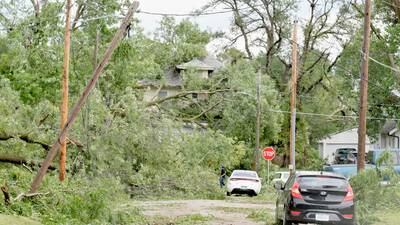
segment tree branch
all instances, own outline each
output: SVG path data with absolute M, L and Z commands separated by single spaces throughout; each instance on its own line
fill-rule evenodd
M 46 143 L 39 141 L 31 139 L 29 136 L 25 135 L 14 135 L 2 134 L 4 135 L 0 135 L 0 141 L 6 141 L 10 139 L 14 139 L 16 138 L 21 140 L 27 143 L 33 144 L 37 144 L 44 148 L 47 152 L 49 150 L 51 146 Z
M 18 139 L 27 143 L 31 144 L 35 144 L 39 145 L 44 149 L 47 151 L 52 147 L 48 144 L 44 142 L 37 140 L 33 139 L 27 135 L 25 134 L 10 135 L 8 134 L 1 134 L 0 137 L 0 141 L 7 141 L 11 139 Z M 76 140 L 75 140 L 68 138 L 67 139 L 67 144 L 71 144 L 77 147 L 78 148 L 82 148 L 84 147 L 83 144 Z
M 28 160 L 24 158 L 16 156 L 0 156 L 0 162 L 13 164 L 18 165 L 29 166 L 33 169 L 35 167 L 41 166 L 41 163 L 32 160 Z M 48 169 L 52 170 L 56 170 L 57 169 L 56 167 L 51 165 Z
M 379 33 L 377 29 L 372 22 L 371 24 L 370 22 L 370 25 L 372 32 L 376 35 L 379 40 L 383 40 L 383 36 Z M 358 12 L 360 16 L 364 17 L 364 12 L 353 2 L 350 3 L 353 8 Z
M 77 24 L 79 20 L 83 14 L 86 8 L 86 7 L 85 3 L 80 3 L 82 4 L 79 4 L 76 10 L 75 17 L 72 24 L 71 28 L 72 30 L 76 30 L 77 28 Z
M 223 99 L 219 101 L 213 105 L 208 108 L 204 110 L 199 114 L 187 120 L 189 120 L 193 121 L 199 118 L 205 114 L 211 111 L 212 110 L 224 101 Z
M 148 102 L 146 105 L 146 107 L 154 106 L 159 104 L 170 100 L 177 99 L 188 96 L 188 95 L 200 93 L 200 92 L 206 94 L 212 95 L 217 93 L 230 92 L 235 90 L 229 89 L 217 89 L 219 90 L 211 91 L 184 91 L 174 95 L 168 96 L 164 98 L 158 99 L 154 101 Z

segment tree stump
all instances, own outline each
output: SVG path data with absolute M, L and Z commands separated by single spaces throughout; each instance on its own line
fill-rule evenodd
M 1 191 L 3 192 L 5 204 L 8 205 L 12 202 L 11 201 L 10 194 L 9 194 L 7 186 L 6 185 L 1 187 Z

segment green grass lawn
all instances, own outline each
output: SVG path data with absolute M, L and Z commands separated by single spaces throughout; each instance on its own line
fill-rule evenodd
M 391 209 L 389 210 L 381 211 L 376 214 L 378 216 L 379 220 L 379 221 L 374 223 L 374 225 L 392 225 L 399 224 L 400 216 L 400 209 L 394 210 L 395 209 Z
M 42 224 L 38 222 L 24 217 L 7 215 L 1 215 L 0 213 L 0 225 L 11 225 L 9 224 L 18 225 L 40 225 Z

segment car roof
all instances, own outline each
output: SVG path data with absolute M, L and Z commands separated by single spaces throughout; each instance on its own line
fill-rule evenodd
M 303 176 L 315 176 L 322 175 L 322 176 L 324 175 L 332 177 L 347 179 L 343 176 L 335 173 L 330 172 L 320 171 L 296 171 L 296 177 Z
M 324 167 L 333 167 L 337 168 L 344 167 L 357 167 L 357 165 L 355 164 L 327 164 L 329 165 L 324 165 Z M 372 164 L 365 164 L 366 167 L 374 167 L 374 165 Z
M 256 173 L 256 171 L 248 170 L 233 170 L 233 172 L 247 172 Z

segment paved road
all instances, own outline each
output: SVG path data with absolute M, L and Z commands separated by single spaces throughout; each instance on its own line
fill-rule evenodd
M 134 202 L 134 204 L 143 210 L 143 214 L 149 217 L 160 218 L 170 218 L 172 219 L 184 216 L 195 215 L 199 215 L 206 216 L 210 218 L 206 223 L 212 225 L 265 225 L 267 221 L 258 221 L 253 219 L 247 218 L 251 213 L 262 211 L 271 214 L 270 218 L 273 218 L 273 214 L 275 206 L 271 203 L 264 203 L 260 201 L 255 201 L 250 198 L 244 197 L 233 197 L 226 200 L 182 200 L 160 201 L 152 201 Z

